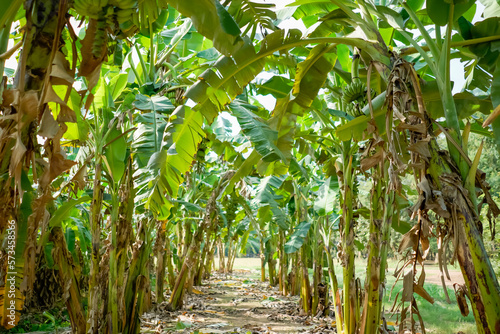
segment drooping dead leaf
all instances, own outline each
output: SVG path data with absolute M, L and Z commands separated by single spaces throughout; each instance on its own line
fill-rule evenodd
M 51 75 L 53 84 L 61 84 L 70 85 L 74 83 L 74 78 L 69 68 L 69 63 L 66 58 L 62 52 L 58 51 L 55 56 L 52 65 Z
M 57 116 L 57 122 L 61 123 L 62 122 L 76 122 L 77 120 L 75 112 L 70 108 L 66 104 L 53 89 L 52 85 L 48 85 L 46 93 L 44 103 L 53 102 L 58 104 L 60 108 L 59 113 Z
M 24 157 L 27 150 L 21 139 L 20 133 L 18 133 L 16 139 L 16 143 L 12 149 L 11 162 L 9 168 L 9 174 L 14 177 L 16 184 L 19 188 L 21 180 L 22 165 L 22 161 Z
M 365 158 L 361 160 L 361 169 L 362 171 L 366 171 L 371 168 L 375 166 L 381 162 L 385 159 L 385 152 L 383 149 L 379 149 L 375 154 L 369 157 Z
M 2 106 L 4 107 L 8 107 L 14 104 L 18 104 L 19 98 L 19 90 L 17 89 L 7 89 L 3 91 L 2 98 Z
M 457 301 L 461 314 L 465 317 L 469 314 L 469 309 L 467 304 L 466 295 L 466 289 L 464 285 L 461 285 L 457 283 L 456 282 L 453 286 L 454 288 Z
M 89 24 L 87 28 L 85 37 L 82 42 L 81 54 L 82 58 L 79 70 L 79 75 L 84 76 L 88 79 L 89 83 L 88 89 L 91 90 L 97 83 L 96 76 L 99 77 L 100 67 L 107 53 L 106 51 L 107 43 L 103 43 L 102 49 L 100 53 L 102 56 L 96 59 L 92 51 L 92 48 L 96 34 L 98 22 L 94 19 L 90 19 Z
M 62 154 L 58 152 L 51 157 L 50 162 L 50 181 L 52 181 L 53 180 L 63 172 L 68 170 L 73 166 L 77 163 L 76 162 L 65 158 Z
M 19 106 L 17 107 L 18 115 L 18 121 L 19 125 L 18 126 L 20 130 L 37 118 L 38 114 L 38 103 L 39 105 L 38 95 L 36 91 L 27 91 L 20 97 Z
M 403 283 L 403 287 L 402 300 L 405 301 L 412 301 L 413 297 L 414 276 L 412 268 L 411 270 L 407 272 L 404 276 Z
M 407 130 L 408 130 L 419 133 L 424 134 L 426 133 L 426 128 L 424 123 L 413 124 L 409 124 L 401 122 L 396 128 L 398 131 Z
M 413 228 L 404 235 L 403 236 L 399 247 L 398 250 L 400 253 L 408 248 L 415 248 L 418 242 L 418 236 L 416 232 L 417 226 L 416 224 Z
M 490 125 L 500 114 L 500 105 L 498 105 L 494 110 L 483 123 L 483 128 L 484 128 Z
M 413 288 L 414 292 L 416 293 L 426 300 L 430 303 L 433 304 L 434 302 L 434 300 L 429 294 L 423 287 L 419 285 L 414 283 Z
M 76 123 L 77 121 L 76 115 L 74 111 L 70 108 L 66 106 L 61 105 L 61 108 L 57 118 L 58 123 L 59 122 L 67 122 Z
M 60 128 L 57 122 L 55 121 L 51 111 L 48 107 L 46 107 L 42 117 L 38 134 L 40 136 L 48 138 L 54 138 L 57 133 L 59 132 Z
M 79 190 L 83 190 L 86 184 L 85 178 L 87 174 L 87 165 L 83 165 L 77 172 L 72 179 L 72 181 L 74 181 L 77 186 L 77 187 Z
M 420 140 L 415 143 L 408 145 L 408 150 L 417 153 L 422 157 L 425 158 L 430 158 L 431 154 L 428 147 L 429 143 L 427 140 Z

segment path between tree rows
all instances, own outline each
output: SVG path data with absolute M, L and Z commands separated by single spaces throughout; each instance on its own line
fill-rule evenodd
M 209 281 L 205 280 L 202 286 L 195 287 L 192 293 L 186 296 L 184 305 L 181 310 L 173 312 L 167 310 L 167 301 L 155 306 L 151 311 L 143 315 L 141 333 L 193 333 L 197 334 L 220 333 L 243 333 L 247 334 L 276 333 L 336 333 L 335 324 L 335 317 L 313 317 L 302 315 L 298 306 L 299 296 L 283 296 L 279 294 L 277 287 L 271 287 L 268 282 L 260 282 L 256 277 L 261 273 L 256 270 L 236 269 L 232 275 L 225 275 L 214 273 Z M 426 266 L 426 276 L 429 283 L 440 285 L 439 268 L 435 265 Z M 448 286 L 452 286 L 453 282 L 463 283 L 463 279 L 458 270 L 450 270 L 452 281 L 446 281 Z
M 297 296 L 287 297 L 280 295 L 277 288 L 270 287 L 268 282 L 261 282 L 251 277 L 250 271 L 238 269 L 226 279 L 226 275 L 213 274 L 209 281 L 204 281 L 203 285 L 195 288 L 192 294 L 188 295 L 182 310 L 174 312 L 167 311 L 167 301 L 155 306 L 151 312 L 145 314 L 142 318 L 142 324 L 141 333 L 250 333 L 254 334 L 267 333 L 335 333 L 335 321 L 334 317 L 311 318 L 300 314 Z

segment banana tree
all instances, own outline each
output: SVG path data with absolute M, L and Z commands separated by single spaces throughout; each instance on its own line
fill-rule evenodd
M 408 4 L 404 3 L 399 6 L 395 3 L 382 7 L 376 7 L 368 3 L 361 4 L 361 15 L 373 14 L 387 25 L 390 31 L 401 35 L 393 34 L 393 38 L 385 39 L 392 44 L 394 38 L 405 39 L 405 43 L 413 45 L 405 54 L 418 53 L 422 64 L 426 71 L 432 72 L 436 79 L 437 87 L 441 94 L 441 106 L 434 104 L 427 104 L 431 114 L 445 115 L 447 130 L 441 129 L 447 138 L 449 151 L 454 165 L 458 168 L 460 181 L 463 186 L 468 189 L 468 200 L 476 204 L 476 187 L 474 175 L 476 171 L 472 163 L 467 163 L 468 159 L 465 149 L 467 140 L 462 138 L 461 129 L 459 121 L 461 117 L 466 117 L 476 110 L 490 111 L 491 107 L 482 108 L 480 103 L 475 108 L 470 108 L 465 114 L 464 104 L 460 102 L 460 96 L 452 96 L 450 79 L 450 50 L 470 45 L 470 49 L 477 50 L 476 44 L 488 43 L 498 37 L 489 35 L 486 39 L 478 38 L 474 39 L 472 34 L 465 35 L 465 30 L 460 30 L 463 40 L 455 43 L 450 40 L 454 30 L 453 23 L 457 21 L 467 22 L 466 18 L 473 14 L 467 12 L 475 2 L 448 4 L 444 2 L 427 2 L 427 7 L 431 20 L 426 20 L 418 11 L 422 4 Z M 466 223 L 467 233 L 463 232 L 464 239 L 457 248 L 463 249 L 463 254 L 474 254 L 471 258 L 480 257 L 484 268 L 478 269 L 484 273 L 486 279 L 478 285 L 475 270 L 471 269 L 466 259 L 470 255 L 465 255 L 460 261 L 470 291 L 484 291 L 479 295 L 471 295 L 471 299 L 481 308 L 486 303 L 495 307 L 498 299 L 498 282 L 491 268 L 485 252 L 477 225 L 472 217 L 477 216 L 475 204 L 472 209 L 461 208 L 465 217 L 469 217 Z M 479 332 L 493 332 L 493 324 L 497 321 L 494 314 L 487 315 L 475 312 Z M 359 20 L 361 16 L 352 13 L 349 8 L 342 8 L 343 12 L 357 21 L 358 25 L 366 30 L 374 23 L 370 19 L 366 26 Z M 423 49 L 406 29 L 416 27 L 427 44 Z M 439 179 L 440 169 L 433 165 L 428 168 L 434 175 L 433 180 Z M 426 26 L 433 24 L 438 38 L 431 38 Z M 421 111 L 425 108 L 424 101 L 421 94 L 418 98 L 418 105 Z M 445 37 L 441 35 L 440 26 L 447 26 Z M 413 88 L 419 85 L 417 76 L 415 74 Z M 490 208 L 495 211 L 496 204 L 489 200 Z M 438 214 L 449 215 L 436 209 Z M 470 251 L 467 247 L 473 247 L 474 251 Z M 381 72 L 382 78 L 388 78 Z M 470 30 L 477 33 L 479 29 Z M 470 130 L 464 129 L 466 135 Z M 396 111 L 394 117 L 399 117 Z M 478 183 L 478 188 L 484 188 Z M 418 224 L 423 224 L 421 219 Z M 404 109 L 395 103 L 400 109 Z M 468 98 L 474 99 L 473 95 Z M 476 25 L 481 27 L 482 23 Z

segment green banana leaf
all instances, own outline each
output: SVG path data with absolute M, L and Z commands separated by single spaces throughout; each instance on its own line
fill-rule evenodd
M 183 0 L 168 0 L 168 3 L 185 16 L 190 17 L 194 25 L 198 32 L 214 42 L 214 47 L 227 56 L 232 55 L 244 45 L 243 40 L 240 36 L 240 31 L 238 26 L 232 17 L 220 3 L 218 0 L 198 0 L 195 5 L 192 2 Z

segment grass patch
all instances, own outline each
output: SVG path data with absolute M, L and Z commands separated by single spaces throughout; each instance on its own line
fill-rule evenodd
M 443 288 L 439 285 L 429 283 L 424 286 L 427 291 L 435 300 L 434 304 L 431 304 L 416 294 L 417 303 L 428 333 L 437 334 L 445 334 L 456 333 L 460 331 L 466 334 L 473 334 L 477 333 L 475 322 L 470 305 L 469 306 L 470 314 L 466 317 L 462 316 L 456 303 L 456 299 L 453 289 L 448 288 L 451 304 L 447 304 Z M 389 311 L 393 304 L 396 293 L 402 289 L 402 282 L 398 282 L 394 288 L 390 296 L 390 291 L 396 279 L 392 276 L 394 269 L 389 269 L 387 276 L 387 292 L 384 297 L 384 307 L 386 311 L 386 315 L 390 316 Z M 237 258 L 235 264 L 234 268 L 252 270 L 255 277 L 260 279 L 260 258 Z M 355 274 L 363 281 L 366 274 L 366 260 L 360 259 L 356 259 L 355 264 Z M 339 285 L 342 286 L 343 279 L 341 265 L 336 261 L 334 266 Z M 389 260 L 389 268 L 395 268 L 397 263 L 395 260 Z M 390 319 L 390 321 L 396 321 L 396 315 Z M 325 277 L 327 280 L 327 273 L 325 272 Z M 266 274 L 268 269 L 266 265 Z M 454 270 L 450 266 L 450 270 Z M 313 271 L 310 271 L 311 276 Z
M 434 284 L 425 284 L 424 288 L 434 299 L 434 305 L 417 295 L 415 296 L 420 313 L 426 326 L 426 330 L 430 333 L 443 334 L 455 333 L 461 331 L 466 334 L 473 334 L 477 332 L 475 321 L 471 311 L 467 317 L 462 316 L 456 302 L 455 294 L 453 289 L 447 288 L 450 298 L 451 304 L 447 303 L 444 291 L 442 286 Z M 390 290 L 394 284 L 395 278 L 391 276 L 388 279 L 388 292 L 384 297 L 384 308 L 388 311 L 392 307 L 396 294 L 402 289 L 403 285 L 402 281 L 398 282 L 394 288 L 390 297 Z M 389 320 L 396 321 L 396 315 L 395 315 Z M 387 316 L 390 316 L 389 312 L 386 312 Z M 469 302 L 469 309 L 471 309 Z

